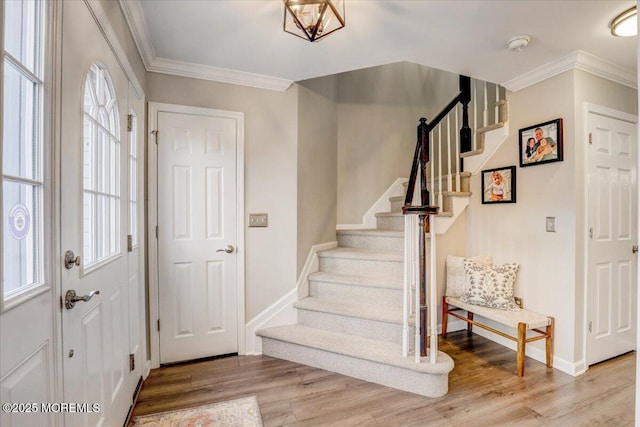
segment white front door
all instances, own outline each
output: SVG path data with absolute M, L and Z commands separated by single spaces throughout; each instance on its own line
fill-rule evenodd
M 637 254 L 633 254 L 633 248 L 637 243 L 637 195 L 636 156 L 638 142 L 635 123 L 591 112 L 588 117 L 588 125 L 591 138 L 588 154 L 588 224 L 589 228 L 587 290 L 588 309 L 587 360 L 588 366 L 635 349 L 636 344 L 637 288 Z
M 186 112 L 159 112 L 157 117 L 158 129 L 158 256 L 160 335 L 160 363 L 169 363 L 238 352 L 238 303 L 237 274 L 238 262 L 237 219 L 236 160 L 241 114 L 214 110 L 187 109 Z
M 84 2 L 63 2 L 62 91 L 65 97 L 61 107 L 61 221 L 60 238 L 62 253 L 72 251 L 67 265 L 62 267 L 62 298 L 74 291 L 77 297 L 86 299 L 62 309 L 63 401 L 86 404 L 82 411 L 66 413 L 65 426 L 123 425 L 132 404 L 129 376 L 129 304 L 126 249 L 128 216 L 127 166 L 128 152 L 126 116 L 128 111 L 128 80 Z

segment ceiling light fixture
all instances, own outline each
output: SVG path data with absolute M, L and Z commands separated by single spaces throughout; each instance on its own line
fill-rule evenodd
M 283 27 L 284 31 L 313 42 L 320 39 L 345 26 L 344 0 L 283 0 L 284 4 L 284 20 Z
M 635 6 L 623 12 L 613 19 L 610 25 L 612 35 L 620 37 L 625 37 L 636 36 L 638 33 L 637 8 Z

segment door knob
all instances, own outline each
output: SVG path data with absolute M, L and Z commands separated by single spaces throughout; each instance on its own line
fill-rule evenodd
M 99 290 L 94 290 L 83 296 L 78 296 L 74 290 L 68 290 L 65 295 L 65 305 L 66 309 L 71 309 L 75 307 L 76 302 L 82 301 L 87 302 L 92 299 L 93 296 L 100 294 Z
M 234 252 L 234 246 L 232 245 L 227 245 L 225 249 L 219 249 L 215 251 L 218 252 L 223 252 L 230 253 Z
M 65 252 L 64 264 L 67 269 L 71 269 L 74 265 L 76 266 L 80 266 L 81 261 L 79 256 L 75 256 L 74 252 L 71 250 L 69 250 Z

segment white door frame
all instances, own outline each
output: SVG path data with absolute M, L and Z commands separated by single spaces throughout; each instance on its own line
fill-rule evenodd
M 589 299 L 588 287 L 589 235 L 588 229 L 589 207 L 588 180 L 589 166 L 589 156 L 586 149 L 583 160 L 584 201 L 583 211 L 584 223 L 583 238 L 584 243 L 583 248 L 583 275 L 584 279 L 583 284 L 584 299 L 583 312 L 583 336 L 582 369 L 577 373 L 584 373 L 589 367 L 587 363 L 587 356 L 588 323 L 587 319 Z M 632 123 L 638 125 L 638 116 L 610 108 L 586 102 L 583 105 L 583 141 L 589 141 L 589 114 L 592 113 Z M 640 323 L 640 316 L 636 313 L 637 319 L 637 323 Z M 636 212 L 636 218 L 640 220 L 640 213 Z M 638 160 L 636 157 L 636 170 L 638 170 Z M 636 312 L 640 311 L 640 305 L 636 307 Z M 640 334 L 640 324 L 638 330 L 638 334 Z M 640 148 L 637 153 L 640 157 Z M 637 277 L 640 278 L 640 270 Z M 639 341 L 636 346 L 640 345 Z M 638 294 L 640 299 L 640 291 Z M 636 209 L 640 210 L 637 206 Z
M 245 322 L 245 273 L 244 192 L 244 113 L 238 112 L 163 103 L 148 102 L 148 142 L 147 146 L 148 160 L 147 168 L 148 196 L 148 256 L 149 300 L 149 314 L 151 357 L 151 368 L 157 368 L 160 364 L 160 335 L 157 327 L 159 319 L 158 255 L 158 242 L 155 234 L 158 223 L 158 151 L 156 142 L 157 118 L 159 112 L 208 115 L 214 115 L 237 119 L 236 173 L 237 215 L 237 285 L 237 318 L 238 326 L 237 331 L 238 353 L 242 355 L 246 353 Z

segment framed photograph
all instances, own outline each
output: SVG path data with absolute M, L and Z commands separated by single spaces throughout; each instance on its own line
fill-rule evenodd
M 563 134 L 562 119 L 559 118 L 554 120 L 528 127 L 519 130 L 519 142 L 520 166 L 523 167 L 561 161 L 563 160 Z
M 482 171 L 482 204 L 505 203 L 516 203 L 516 166 L 509 166 L 500 168 L 485 170 Z

